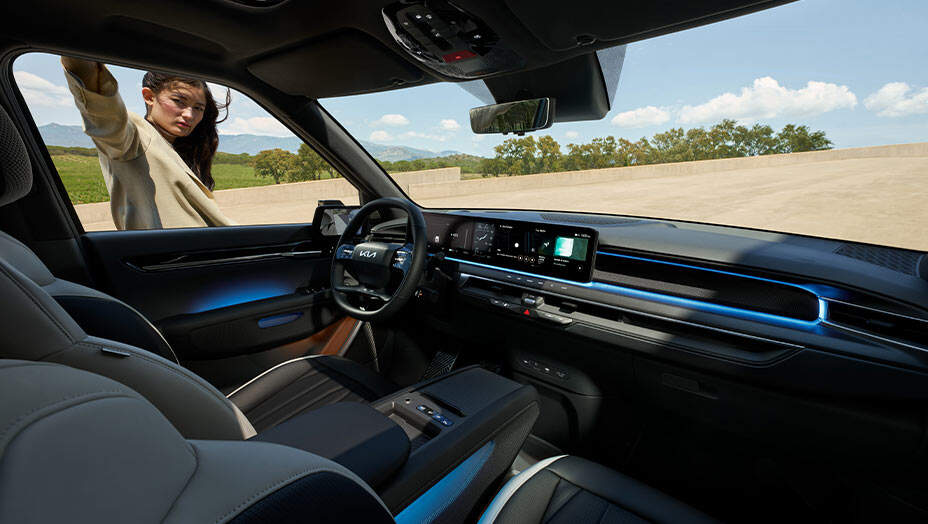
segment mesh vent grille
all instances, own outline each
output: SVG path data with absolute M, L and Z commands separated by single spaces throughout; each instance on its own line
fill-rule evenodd
M 836 254 L 860 260 L 868 263 L 885 267 L 897 272 L 909 275 L 917 275 L 917 267 L 921 254 L 916 252 L 889 248 L 847 243 L 835 250 Z
M 589 215 L 576 215 L 564 213 L 541 213 L 541 218 L 548 221 L 575 223 L 598 225 L 611 225 L 632 223 L 641 221 L 637 219 Z

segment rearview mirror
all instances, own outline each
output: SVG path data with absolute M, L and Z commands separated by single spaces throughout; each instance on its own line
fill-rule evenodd
M 553 98 L 539 98 L 535 99 L 478 107 L 470 110 L 471 129 L 475 133 L 480 134 L 503 133 L 501 134 L 515 133 L 521 136 L 526 132 L 549 128 L 553 123 Z

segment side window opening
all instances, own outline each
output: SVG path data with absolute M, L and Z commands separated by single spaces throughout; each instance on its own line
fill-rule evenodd
M 54 54 L 30 53 L 17 58 L 13 66 L 14 77 L 85 231 L 295 223 L 311 222 L 316 200 L 338 199 L 348 204 L 358 204 L 358 190 L 312 149 L 247 96 L 222 86 L 173 75 L 146 75 L 145 71 L 78 60 L 63 60 Z M 209 155 L 210 143 L 216 143 L 215 154 Z

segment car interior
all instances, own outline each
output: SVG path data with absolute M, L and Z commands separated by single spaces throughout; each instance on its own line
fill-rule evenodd
M 692 222 L 547 210 L 427 209 L 415 203 L 318 99 L 481 79 L 499 104 L 539 98 L 556 123 L 603 118 L 612 104 L 597 52 L 786 4 L 792 0 L 731 0 L 636 2 L 521 0 L 346 0 L 334 4 L 288 0 L 233 0 L 136 2 L 35 0 L 0 7 L 0 326 L 0 522 L 393 522 L 402 523 L 717 522 L 920 522 L 928 519 L 928 410 L 928 255 L 904 249 Z M 358 190 L 360 206 L 329 200 L 305 202 L 315 212 L 311 223 L 120 231 L 84 231 L 11 72 L 16 57 L 36 51 L 192 75 L 244 92 L 307 143 Z M 253 296 L 252 289 L 279 289 L 271 298 Z

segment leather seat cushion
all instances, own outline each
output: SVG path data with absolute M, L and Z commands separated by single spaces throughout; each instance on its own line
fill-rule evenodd
M 497 496 L 479 523 L 518 524 L 548 524 L 577 523 L 624 524 L 655 522 L 680 523 L 717 522 L 711 518 L 675 499 L 611 469 L 578 457 L 566 456 L 546 460 L 514 477 Z
M 366 367 L 348 359 L 332 356 L 311 356 L 288 361 L 270 369 L 231 393 L 228 398 L 241 409 L 259 433 L 297 415 L 323 406 L 346 401 L 369 402 L 399 390 L 398 386 Z

